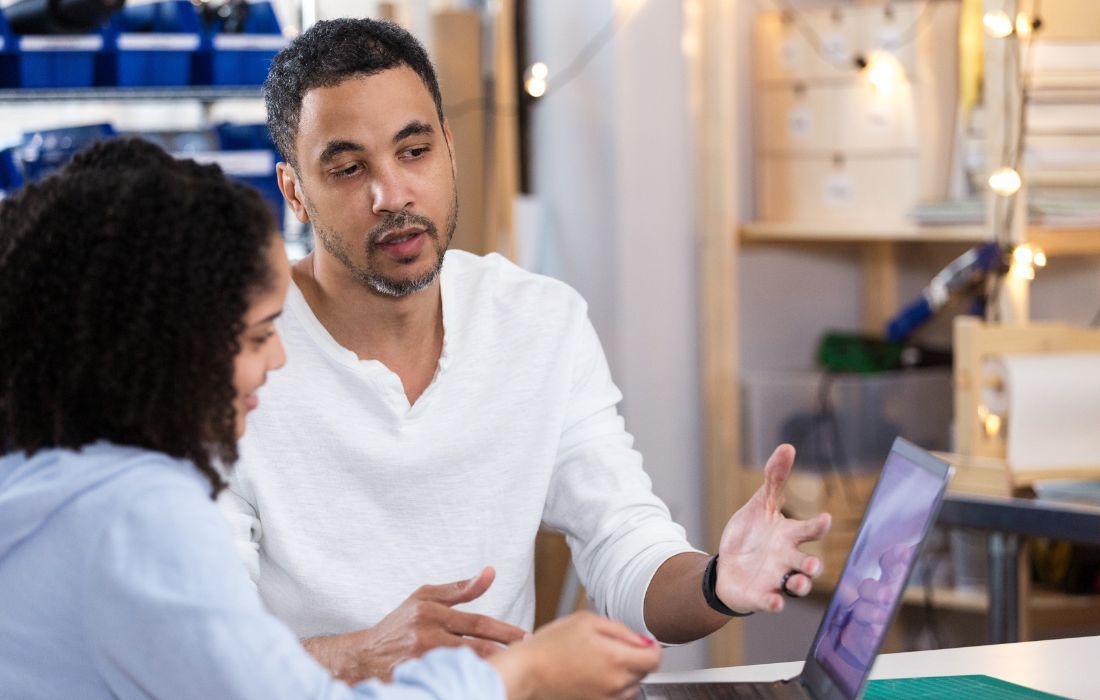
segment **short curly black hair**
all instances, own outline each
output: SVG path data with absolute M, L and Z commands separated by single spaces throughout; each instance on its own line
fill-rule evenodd
M 295 147 L 303 99 L 309 90 L 319 87 L 333 87 L 352 77 L 369 76 L 402 65 L 408 66 L 419 76 L 432 95 L 441 125 L 443 121 L 442 97 L 434 67 L 425 49 L 409 32 L 392 22 L 369 19 L 337 19 L 318 22 L 295 39 L 275 57 L 264 86 L 268 126 L 278 150 L 287 163 L 296 168 Z
M 234 361 L 251 296 L 273 282 L 266 251 L 277 239 L 277 229 L 268 205 L 254 189 L 226 177 L 217 166 L 174 159 L 152 144 L 136 139 L 117 139 L 93 145 L 57 174 L 27 186 L 0 205 L 0 452 L 82 447 L 99 440 L 143 447 L 189 460 L 209 479 L 215 494 L 224 486 L 217 466 L 230 467 L 236 460 Z

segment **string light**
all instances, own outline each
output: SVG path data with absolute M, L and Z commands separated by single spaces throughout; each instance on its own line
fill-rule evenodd
M 993 10 L 985 14 L 983 18 L 983 24 L 988 34 L 994 38 L 1004 38 L 1012 34 L 1014 29 L 1014 25 L 1012 20 L 1004 10 Z
M 990 188 L 993 192 L 1002 197 L 1010 197 L 1020 190 L 1022 183 L 1021 175 L 1014 169 L 1010 167 L 1005 166 L 997 169 L 990 175 L 988 182 Z
M 987 437 L 996 437 L 1000 432 L 1002 425 L 1002 420 L 1000 415 L 991 411 L 985 404 L 979 404 L 977 411 L 980 423 L 983 427 Z
M 905 80 L 905 72 L 899 60 L 892 53 L 884 51 L 874 51 L 866 62 L 865 75 L 872 88 L 879 93 L 885 93 Z
M 524 85 L 526 91 L 531 97 L 536 98 L 542 97 L 547 92 L 547 79 L 549 74 L 549 70 L 545 63 L 537 62 L 528 67 L 525 72 Z
M 1010 274 L 1020 279 L 1031 280 L 1035 279 L 1035 267 L 1046 267 L 1047 259 L 1044 251 L 1036 245 L 1031 243 L 1025 243 L 1013 248 Z
M 1017 36 L 1024 38 L 1029 37 L 1033 30 L 1034 26 L 1032 20 L 1025 14 L 1021 13 L 1016 17 L 1015 30 Z

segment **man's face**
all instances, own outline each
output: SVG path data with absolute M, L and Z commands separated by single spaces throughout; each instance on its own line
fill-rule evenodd
M 336 86 L 315 88 L 304 96 L 296 144 L 298 165 L 295 171 L 304 212 L 313 225 L 320 252 L 337 260 L 356 278 L 377 293 L 396 298 L 430 287 L 436 278 L 457 222 L 457 198 L 449 129 L 439 123 L 432 96 L 418 75 L 405 65 L 366 77 L 350 78 Z

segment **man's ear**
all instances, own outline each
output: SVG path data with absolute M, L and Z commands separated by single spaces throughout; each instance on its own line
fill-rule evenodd
M 299 179 L 294 169 L 288 164 L 280 161 L 276 166 L 278 186 L 284 198 L 291 208 L 298 221 L 303 224 L 309 222 L 309 216 L 304 203 L 304 196 Z

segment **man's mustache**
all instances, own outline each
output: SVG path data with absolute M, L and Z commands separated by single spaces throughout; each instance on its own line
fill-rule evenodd
M 377 246 L 384 237 L 394 231 L 412 227 L 422 228 L 427 236 L 438 239 L 438 233 L 435 225 L 428 217 L 412 214 L 406 212 L 389 217 L 371 230 L 368 236 L 368 240 L 371 246 Z

